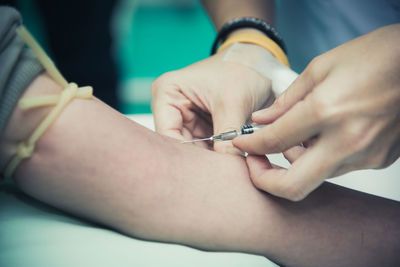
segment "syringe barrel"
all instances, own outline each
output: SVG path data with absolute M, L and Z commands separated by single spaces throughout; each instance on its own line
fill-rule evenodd
M 250 134 L 262 128 L 265 125 L 243 125 L 240 130 L 234 130 L 226 132 L 221 133 L 213 136 L 212 139 L 214 141 L 223 141 L 232 140 L 236 137 L 240 135 L 246 134 Z
M 240 134 L 251 134 L 260 129 L 265 125 L 245 125 L 241 127 Z
M 219 134 L 214 136 L 213 139 L 213 140 L 217 140 L 224 141 L 231 140 L 238 136 L 239 134 L 240 133 L 236 130 L 232 130 L 234 131 L 230 131 Z

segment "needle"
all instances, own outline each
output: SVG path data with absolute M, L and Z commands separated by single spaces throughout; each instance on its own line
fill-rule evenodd
M 209 138 L 198 139 L 190 140 L 182 141 L 181 144 L 187 143 L 191 143 L 203 141 L 208 141 L 213 140 L 213 137 L 207 137 Z
M 181 141 L 181 144 L 187 143 L 191 143 L 203 141 L 208 141 L 212 140 L 212 137 L 210 137 L 208 138 L 199 139 L 189 140 Z

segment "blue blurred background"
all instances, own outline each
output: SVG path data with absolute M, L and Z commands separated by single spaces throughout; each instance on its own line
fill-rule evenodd
M 117 83 L 116 88 L 109 88 L 109 90 L 116 90 L 119 101 L 117 109 L 126 114 L 150 113 L 151 92 L 150 87 L 153 80 L 160 75 L 166 72 L 184 67 L 208 56 L 215 33 L 213 26 L 198 0 L 121 0 L 114 1 L 112 15 L 107 27 L 102 26 L 102 30 L 111 32 L 111 54 L 116 63 L 117 77 Z M 18 7 L 23 15 L 24 23 L 46 49 L 50 55 L 55 56 L 48 41 L 52 38 L 51 31 L 46 31 L 46 22 L 43 18 L 43 13 L 36 1 L 17 0 Z M 71 20 L 62 23 L 78 23 L 73 14 L 70 14 Z M 83 58 L 79 58 L 75 64 L 78 67 Z M 96 54 L 89 57 L 102 57 L 102 54 Z M 56 9 L 54 13 L 61 12 Z M 89 23 L 91 18 L 87 17 Z M 100 75 L 107 75 L 105 72 Z

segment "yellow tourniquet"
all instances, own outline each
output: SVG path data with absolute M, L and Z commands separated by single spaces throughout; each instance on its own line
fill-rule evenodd
M 21 99 L 18 104 L 18 108 L 25 109 L 34 108 L 44 106 L 54 105 L 55 106 L 47 116 L 38 126 L 27 140 L 19 143 L 17 148 L 17 152 L 8 164 L 4 172 L 4 177 L 7 179 L 11 178 L 16 168 L 22 160 L 31 156 L 34 150 L 37 141 L 46 131 L 52 124 L 70 101 L 74 98 L 91 99 L 93 94 L 93 90 L 91 86 L 79 87 L 74 83 L 68 83 L 44 51 L 24 26 L 19 26 L 16 30 L 17 33 L 24 41 L 32 51 L 54 81 L 64 88 L 60 95 L 46 95 Z

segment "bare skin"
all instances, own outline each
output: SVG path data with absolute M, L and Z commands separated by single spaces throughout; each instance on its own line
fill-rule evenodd
M 265 20 L 272 25 L 274 25 L 275 15 L 275 0 L 250 0 L 246 1 L 238 0 L 201 0 L 210 17 L 213 22 L 216 29 L 219 30 L 224 24 L 233 19 L 240 17 L 244 17 L 249 16 L 254 17 Z
M 246 163 L 242 157 L 217 153 L 190 145 L 183 145 L 175 140 L 161 136 L 134 123 L 98 100 L 82 100 L 76 99 L 69 104 L 60 116 L 39 141 L 33 156 L 18 167 L 14 179 L 22 190 L 33 197 L 67 212 L 101 224 L 131 236 L 160 241 L 180 243 L 206 250 L 239 251 L 263 255 L 281 264 L 292 266 L 392 266 L 400 263 L 398 252 L 400 245 L 400 206 L 397 202 L 365 194 L 326 183 L 310 195 L 306 200 L 296 203 L 274 197 L 256 189 L 250 179 Z M 24 140 L 35 126 L 29 124 L 28 120 L 39 120 L 48 110 L 36 110 L 31 113 L 16 108 L 2 137 L 1 147 L 1 163 L 7 162 L 18 139 Z M 46 75 L 41 75 L 29 87 L 26 94 L 42 94 L 43 90 L 56 93 L 62 89 Z M 265 164 L 257 158 L 250 158 L 253 171 L 264 171 Z

